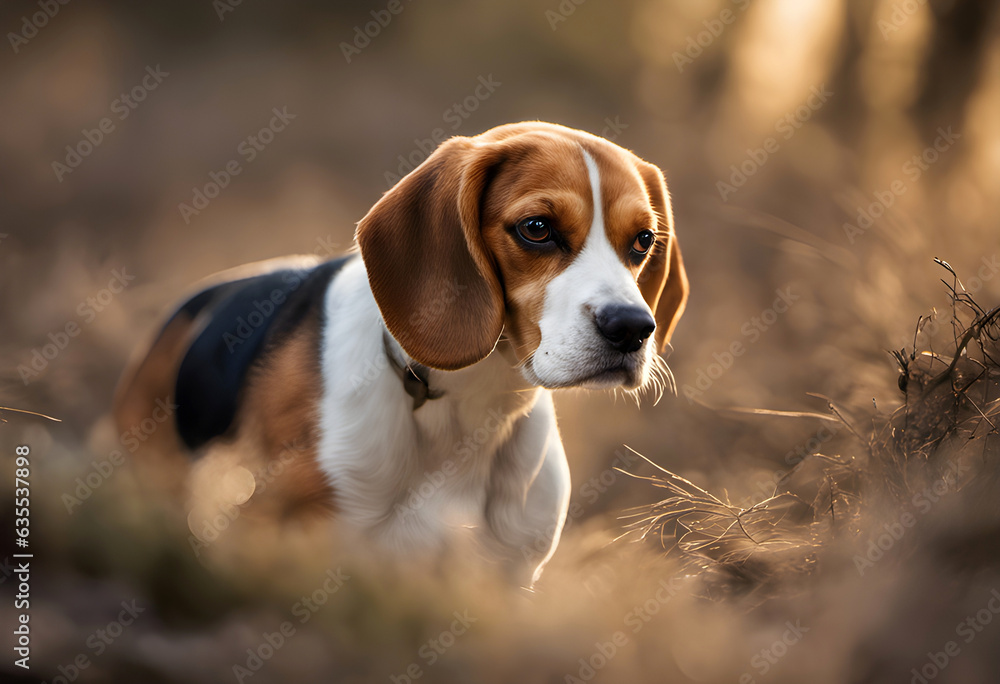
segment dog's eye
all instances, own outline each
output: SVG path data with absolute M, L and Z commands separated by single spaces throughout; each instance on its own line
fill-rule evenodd
M 632 252 L 637 255 L 644 255 L 649 251 L 655 240 L 654 234 L 649 230 L 642 230 L 636 237 L 631 248 Z
M 516 229 L 519 236 L 527 242 L 537 244 L 546 243 L 552 239 L 552 231 L 548 220 L 541 217 L 530 217 L 520 221 L 516 225 Z

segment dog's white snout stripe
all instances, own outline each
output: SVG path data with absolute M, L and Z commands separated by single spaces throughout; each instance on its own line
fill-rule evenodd
M 592 196 L 593 206 L 593 217 L 591 227 L 591 236 L 595 230 L 600 230 L 603 236 L 604 234 L 603 202 L 601 192 L 599 171 L 595 161 L 588 151 L 582 149 L 583 154 L 588 173 Z
M 608 237 L 605 223 L 604 208 L 600 173 L 596 162 L 590 153 L 581 148 L 588 173 L 591 189 L 593 208 L 593 217 L 589 233 L 580 256 L 581 260 L 586 263 L 589 269 L 593 269 L 592 276 L 598 287 L 594 294 L 597 298 L 585 301 L 585 312 L 592 312 L 607 304 L 634 305 L 640 307 L 647 308 L 631 274 L 615 251 Z

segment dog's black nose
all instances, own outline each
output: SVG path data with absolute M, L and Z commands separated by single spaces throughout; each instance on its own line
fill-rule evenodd
M 596 325 L 603 336 L 616 350 L 626 353 L 633 352 L 639 349 L 646 338 L 650 336 L 655 328 L 655 321 L 647 310 L 638 306 L 620 305 L 610 305 L 599 309 L 595 316 Z

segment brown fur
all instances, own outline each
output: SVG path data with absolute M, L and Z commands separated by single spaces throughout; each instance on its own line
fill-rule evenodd
M 488 178 L 489 158 L 480 155 L 470 140 L 458 137 L 443 144 L 429 159 L 386 194 L 359 223 L 357 237 L 368 271 L 370 284 L 388 329 L 411 356 L 426 366 L 449 370 L 465 367 L 485 357 L 492 351 L 503 328 L 503 293 L 482 238 L 478 217 L 479 200 Z
M 503 330 L 522 360 L 541 344 L 540 321 L 547 284 L 571 263 L 584 244 L 593 218 L 592 195 L 588 175 L 580 154 L 581 146 L 594 157 L 601 173 L 603 210 L 609 241 L 640 283 L 640 289 L 657 320 L 656 343 L 663 351 L 686 302 L 688 283 L 674 235 L 668 195 L 660 170 L 619 147 L 595 136 L 548 124 L 531 122 L 498 127 L 474 138 L 453 138 L 441 146 L 430 158 L 385 195 L 359 224 L 357 236 L 374 294 L 389 330 L 409 354 L 423 365 L 450 370 L 470 365 L 490 354 Z M 545 216 L 553 220 L 568 249 L 557 253 L 532 253 L 518 244 L 508 227 L 529 216 Z M 657 235 L 657 245 L 643 264 L 635 264 L 627 257 L 638 233 L 647 228 Z M 434 316 L 422 315 L 429 302 L 446 302 Z
M 571 263 L 584 245 L 593 220 L 592 191 L 580 147 L 592 155 L 601 171 L 603 210 L 609 241 L 635 276 L 657 322 L 656 341 L 662 351 L 684 309 L 689 285 L 674 234 L 669 201 L 661 171 L 621 148 L 594 136 L 549 124 L 525 123 L 499 127 L 475 138 L 453 138 L 385 195 L 359 223 L 357 235 L 372 289 L 388 329 L 410 356 L 425 365 L 448 370 L 468 366 L 489 355 L 504 330 L 522 360 L 541 343 L 539 324 L 548 283 Z M 334 490 L 316 463 L 321 395 L 319 307 L 317 303 L 276 348 L 266 348 L 247 377 L 232 440 L 218 440 L 206 449 L 206 466 L 195 491 L 210 492 L 216 478 L 246 468 L 256 475 L 255 501 L 264 501 L 282 514 L 332 510 Z M 165 329 L 119 391 L 114 412 L 122 432 L 151 415 L 157 398 L 172 402 L 178 368 L 192 338 L 194 321 L 180 313 Z M 149 463 L 162 464 L 168 472 L 171 492 L 183 485 L 187 459 L 172 419 L 143 444 Z M 521 246 L 509 227 L 529 216 L 545 216 L 554 222 L 566 248 L 557 252 L 534 253 Z M 632 263 L 628 255 L 637 234 L 647 228 L 658 236 L 652 254 L 641 264 Z
M 654 165 L 643 162 L 637 168 L 646 185 L 648 196 L 657 220 L 657 243 L 637 279 L 644 298 L 654 313 L 656 321 L 655 340 L 660 353 L 665 349 L 685 308 L 689 291 L 689 282 L 674 228 L 670 200 L 662 172 Z
M 116 391 L 113 407 L 115 423 L 123 444 L 135 444 L 126 435 L 139 428 L 143 421 L 153 417 L 158 408 L 157 399 L 169 406 L 173 405 L 176 376 L 181 362 L 191 340 L 193 319 L 180 312 L 162 331 L 139 362 L 126 371 Z M 139 471 L 141 484 L 157 482 L 157 488 L 174 497 L 182 492 L 188 465 L 188 457 L 177 433 L 174 414 L 172 410 L 166 420 L 158 424 L 154 432 L 147 436 L 140 429 L 137 434 L 142 435 L 132 461 Z
M 313 315 L 262 360 L 249 377 L 237 426 L 240 435 L 239 444 L 249 453 L 257 452 L 257 481 L 266 483 L 254 500 L 276 508 L 284 515 L 306 512 L 329 513 L 333 511 L 333 488 L 316 461 L 319 433 L 319 413 L 322 394 L 321 370 L 319 364 L 319 337 L 318 316 Z
M 132 459 L 144 486 L 179 502 L 192 493 L 199 499 L 214 486 L 210 479 L 220 477 L 237 466 L 246 468 L 256 476 L 255 510 L 269 510 L 283 515 L 306 511 L 329 513 L 333 507 L 333 489 L 316 463 L 318 432 L 318 408 L 322 390 L 319 362 L 319 303 L 315 303 L 301 322 L 275 347 L 265 349 L 248 374 L 231 438 L 216 440 L 199 455 L 202 461 L 196 481 L 188 482 L 194 457 L 179 438 L 173 413 L 139 444 Z M 113 412 L 118 430 L 124 434 L 155 414 L 158 401 L 173 406 L 175 385 L 181 362 L 195 335 L 198 321 L 181 311 L 167 324 L 140 361 L 124 374 L 116 395 Z M 214 284 L 246 274 L 241 268 L 206 281 Z

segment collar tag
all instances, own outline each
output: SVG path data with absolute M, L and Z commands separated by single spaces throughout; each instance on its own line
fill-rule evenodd
M 429 370 L 424 366 L 414 363 L 403 365 L 392 352 L 387 331 L 383 336 L 384 341 L 385 353 L 394 372 L 401 378 L 404 390 L 413 398 L 413 411 L 417 410 L 429 399 L 433 400 L 442 397 L 445 392 L 431 389 L 428 382 Z

